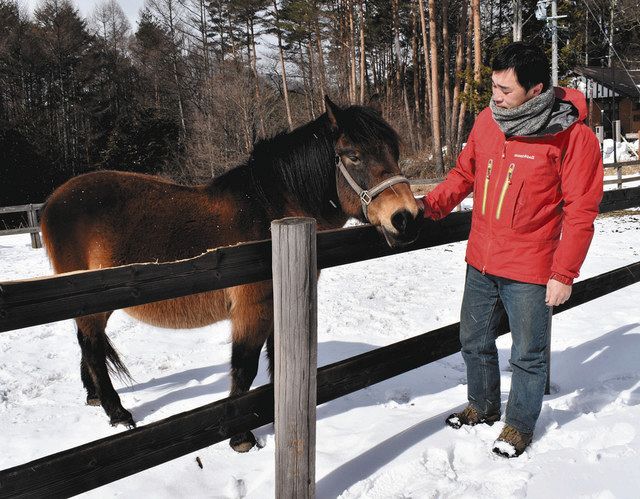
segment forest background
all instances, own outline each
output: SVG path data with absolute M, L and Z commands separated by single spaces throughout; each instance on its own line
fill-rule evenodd
M 497 50 L 514 39 L 514 14 L 522 12 L 522 40 L 538 43 L 550 52 L 550 28 L 535 17 L 536 1 L 515 0 L 146 0 L 137 23 L 132 27 L 116 0 L 104 0 L 86 19 L 68 0 L 41 0 L 32 12 L 17 0 L 0 0 L 0 206 L 42 202 L 56 186 L 73 176 L 93 170 L 112 169 L 158 174 L 186 183 L 203 182 L 243 161 L 257 140 L 300 125 L 323 114 L 325 93 L 341 105 L 368 104 L 372 98 L 403 139 L 401 168 L 410 177 L 441 176 L 453 164 L 478 111 L 488 104 L 490 96 L 490 61 Z M 570 83 L 577 65 L 640 67 L 640 0 L 558 0 L 558 14 L 565 15 L 558 33 L 560 83 Z

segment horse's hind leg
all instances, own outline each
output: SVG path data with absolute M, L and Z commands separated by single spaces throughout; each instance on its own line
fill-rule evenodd
M 130 376 L 105 334 L 106 323 L 110 313 L 102 313 L 76 318 L 78 329 L 78 341 L 82 350 L 81 369 L 81 378 L 87 393 L 87 404 L 92 405 L 101 405 L 110 419 L 112 425 L 122 424 L 131 427 L 136 427 L 131 414 L 122 405 L 120 399 L 111 382 L 107 365 L 108 360 L 114 369 L 126 376 Z
M 273 311 L 271 287 L 269 282 L 269 286 L 260 285 L 244 286 L 237 288 L 232 295 L 231 319 L 233 324 L 232 331 L 233 340 L 231 364 L 231 387 L 230 396 L 239 395 L 248 391 L 256 375 L 261 351 L 266 339 L 273 333 Z M 247 452 L 257 443 L 252 432 L 248 431 L 234 436 L 230 440 L 230 444 L 233 449 L 239 452 Z

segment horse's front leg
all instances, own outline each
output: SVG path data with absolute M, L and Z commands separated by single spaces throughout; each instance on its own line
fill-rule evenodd
M 236 396 L 248 391 L 257 373 L 260 354 L 266 339 L 272 335 L 273 327 L 273 307 L 271 283 L 267 285 L 263 283 L 232 288 L 229 292 L 231 305 L 230 316 L 232 323 L 231 389 L 230 396 Z M 234 436 L 230 440 L 230 446 L 238 452 L 247 452 L 256 444 L 256 440 L 252 432 L 248 431 Z

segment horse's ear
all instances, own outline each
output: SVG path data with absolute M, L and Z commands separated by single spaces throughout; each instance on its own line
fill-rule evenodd
M 332 129 L 337 130 L 339 127 L 338 120 L 338 116 L 341 110 L 336 104 L 332 102 L 330 98 L 325 94 L 325 104 L 327 116 L 330 122 Z
M 369 97 L 368 103 L 367 105 L 372 108 L 376 111 L 381 115 L 382 115 L 382 104 L 379 93 L 375 93 Z

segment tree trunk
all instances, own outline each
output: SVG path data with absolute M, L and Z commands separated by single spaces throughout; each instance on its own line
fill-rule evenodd
M 305 102 L 307 103 L 309 119 L 315 119 L 315 113 L 313 107 L 313 103 L 312 92 L 310 88 L 312 85 L 307 77 L 307 74 L 305 70 L 305 64 L 304 60 L 302 42 L 299 40 L 298 45 L 299 63 L 302 76 L 303 86 L 305 98 Z
M 349 98 L 351 103 L 356 103 L 357 95 L 356 66 L 357 66 L 356 53 L 356 36 L 354 24 L 353 7 L 353 0 L 348 0 L 348 7 L 349 31 L 350 62 L 350 94 Z
M 452 156 L 452 147 L 451 126 L 450 128 L 452 110 L 451 105 L 450 77 L 449 48 L 448 12 L 449 10 L 449 0 L 442 0 L 442 36 L 443 58 L 443 77 L 444 99 L 445 123 L 445 141 L 447 152 L 446 151 L 447 162 L 449 163 Z
M 184 114 L 182 92 L 177 63 L 177 56 L 178 48 L 176 40 L 175 27 L 173 8 L 173 1 L 167 2 L 169 26 L 171 41 L 171 58 L 174 81 L 176 87 L 176 91 L 178 103 L 179 117 L 181 126 L 182 138 L 186 137 L 186 127 Z
M 412 8 L 412 13 L 411 17 L 412 21 L 412 53 L 413 75 L 414 110 L 414 120 L 416 124 L 416 134 L 419 150 L 423 147 L 422 141 L 421 120 L 420 113 L 421 109 L 420 102 L 420 70 L 418 40 L 417 15 L 415 8 Z
M 391 4 L 392 6 L 393 44 L 392 54 L 395 56 L 395 70 L 396 88 L 401 89 L 402 70 L 401 66 L 402 62 L 401 58 L 400 39 L 399 3 L 399 0 L 392 0 Z
M 458 27 L 458 31 L 456 35 L 456 52 L 455 63 L 454 86 L 452 102 L 452 110 L 450 123 L 448 123 L 450 130 L 451 140 L 453 148 L 451 152 L 453 158 L 457 157 L 458 151 L 457 145 L 458 139 L 457 135 L 458 125 L 458 118 L 460 110 L 460 77 L 463 68 L 465 41 L 464 33 L 467 22 L 467 15 L 468 7 L 466 1 L 461 8 Z
M 251 65 L 254 76 L 255 84 L 255 88 L 256 104 L 261 137 L 265 137 L 266 133 L 263 116 L 262 107 L 262 99 L 259 82 L 259 76 L 257 70 L 257 55 L 254 30 L 254 24 L 253 19 L 249 19 L 249 29 L 251 49 L 250 56 L 251 54 Z
M 365 27 L 364 4 L 364 0 L 359 3 L 360 25 L 360 93 L 359 100 L 360 104 L 364 104 L 365 97 L 366 77 L 366 72 L 365 33 Z
M 320 107 L 323 112 L 325 111 L 325 101 L 324 97 L 326 93 L 326 80 L 324 58 L 324 53 L 321 32 L 319 23 L 316 18 L 315 25 L 315 33 L 318 56 L 318 68 L 320 87 Z
M 436 172 L 439 176 L 444 174 L 444 168 L 442 154 L 441 134 L 440 125 L 440 99 L 438 82 L 439 78 L 438 67 L 437 38 L 437 32 L 435 6 L 435 0 L 429 0 L 429 19 L 430 41 L 431 67 L 432 93 L 432 121 L 433 143 L 434 150 L 433 153 L 436 165 Z
M 473 16 L 469 16 L 468 21 L 466 48 L 466 59 L 464 92 L 466 99 L 462 101 L 458 118 L 457 129 L 457 133 L 456 150 L 460 152 L 462 143 L 462 136 L 467 105 L 467 101 L 470 97 L 471 87 L 469 79 L 470 79 L 470 73 L 472 65 L 472 32 L 473 34 L 472 26 L 474 22 Z
M 431 91 L 432 91 L 431 84 L 430 62 L 429 53 L 429 48 L 425 15 L 423 0 L 418 0 L 418 6 L 420 14 L 424 58 L 425 76 L 425 85 L 424 89 L 425 99 L 425 123 L 431 124 L 431 132 L 433 136 L 432 120 L 426 118 L 431 115 L 432 104 L 431 102 L 432 98 Z
M 308 81 L 310 86 L 309 91 L 312 109 L 312 113 L 315 120 L 315 109 L 314 88 L 313 53 L 311 36 L 309 35 L 307 42 L 307 52 L 309 73 L 309 77 Z
M 274 13 L 275 17 L 276 30 L 278 42 L 279 53 L 282 75 L 283 94 L 286 111 L 289 130 L 293 129 L 293 123 L 288 94 L 288 90 L 286 70 L 282 40 L 282 36 L 279 24 L 279 15 L 277 5 L 277 1 L 273 0 Z
M 474 80 L 476 87 L 475 86 L 476 94 L 478 91 L 478 87 L 481 81 L 481 67 L 482 63 L 481 42 L 480 6 L 480 0 L 471 0 L 473 22 L 474 44 Z

